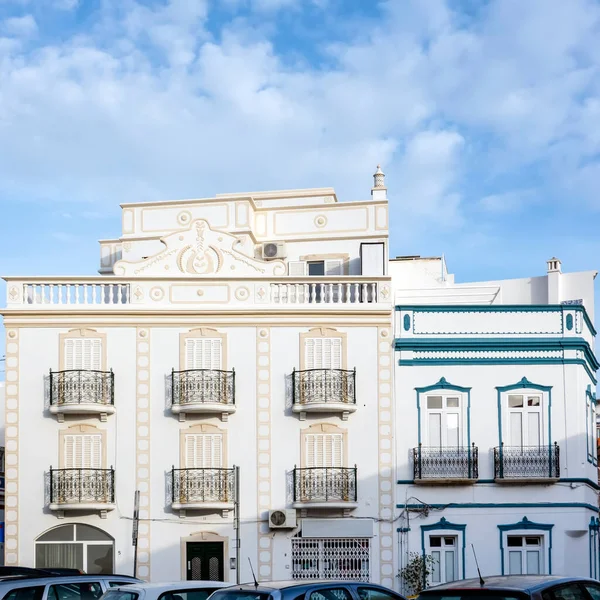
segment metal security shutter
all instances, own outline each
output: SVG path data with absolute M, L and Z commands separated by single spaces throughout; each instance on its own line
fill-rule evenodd
M 213 369 L 218 370 L 222 368 L 222 338 L 188 338 L 185 344 L 185 369 Z
M 89 434 L 73 435 L 69 434 L 64 436 L 64 468 L 69 469 L 98 469 L 102 468 L 102 436 L 99 434 Z
M 218 469 L 222 468 L 223 437 L 222 434 L 185 434 L 185 456 L 186 468 L 213 468 Z
M 305 341 L 305 369 L 342 369 L 342 338 L 307 338 Z
M 343 465 L 343 434 L 307 434 L 305 437 L 305 448 L 306 466 L 309 468 L 319 468 L 328 467 L 341 468 Z
M 331 276 L 339 276 L 343 275 L 343 261 L 340 259 L 333 259 L 329 260 L 324 260 L 324 270 L 326 275 Z
M 67 338 L 64 342 L 64 368 L 67 370 L 101 370 L 101 364 L 102 342 L 101 338 Z
M 299 277 L 308 275 L 308 263 L 305 261 L 289 261 L 288 264 L 288 272 L 289 276 L 294 276 Z

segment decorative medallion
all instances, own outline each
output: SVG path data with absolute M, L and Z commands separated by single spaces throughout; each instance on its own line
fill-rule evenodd
M 386 285 L 384 286 L 383 286 L 381 290 L 381 294 L 382 298 L 386 299 L 388 298 L 390 294 L 390 290 L 388 286 Z
M 182 225 L 189 225 L 192 219 L 192 214 L 188 211 L 181 211 L 177 216 L 177 221 Z
M 163 288 L 156 286 L 158 287 L 153 287 L 150 291 L 150 297 L 155 301 L 159 301 L 163 299 L 164 297 L 164 292 Z
M 258 297 L 262 300 L 265 296 L 266 295 L 266 291 L 264 287 L 260 287 L 257 292 Z
M 12 339 L 16 338 L 16 331 L 12 330 L 8 332 L 8 337 Z
M 249 291 L 247 287 L 241 286 L 242 287 L 238 287 L 235 291 L 235 296 L 238 300 L 243 301 L 247 300 L 249 297 Z
M 381 337 L 385 338 L 389 335 L 387 330 L 382 330 L 381 333 Z
M 139 337 L 143 338 L 147 337 L 147 331 L 145 330 L 140 330 L 139 333 Z
M 141 287 L 139 286 L 138 285 L 135 289 L 133 294 L 138 301 L 139 301 L 144 297 L 144 293 Z
M 566 319 L 566 326 L 567 330 L 571 331 L 573 328 L 573 318 L 572 314 L 567 314 Z
M 327 222 L 327 218 L 323 215 L 318 215 L 314 220 L 315 225 L 319 228 L 322 228 L 326 226 Z
M 200 297 L 202 297 L 204 295 L 204 291 L 202 289 L 198 289 L 197 291 L 197 295 Z
M 411 322 L 410 315 L 406 314 L 405 314 L 403 318 L 403 325 L 404 331 L 408 331 L 410 330 Z
M 260 337 L 264 338 L 267 337 L 268 334 L 266 330 L 265 331 L 264 329 L 259 332 Z
M 9 297 L 11 300 L 12 301 L 16 301 L 17 297 L 18 299 L 19 293 L 18 289 L 16 286 L 12 286 L 9 292 Z

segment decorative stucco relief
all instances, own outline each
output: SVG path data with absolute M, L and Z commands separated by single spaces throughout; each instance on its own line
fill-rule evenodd
M 205 219 L 192 221 L 188 229 L 176 232 L 161 239 L 166 248 L 155 255 L 137 262 L 121 260 L 115 263 L 114 270 L 115 275 L 124 276 L 194 276 L 222 274 L 224 276 L 261 276 L 284 275 L 286 271 L 284 262 L 279 260 L 264 261 L 248 254 L 244 247 L 244 240 L 225 232 L 213 230 Z

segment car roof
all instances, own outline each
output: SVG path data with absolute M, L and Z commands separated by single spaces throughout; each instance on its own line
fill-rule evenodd
M 5 579 L 0 580 L 0 588 L 7 587 L 30 587 L 36 585 L 45 585 L 50 583 L 54 584 L 84 582 L 94 582 L 100 580 L 115 579 L 114 575 L 59 575 L 58 576 L 38 577 L 20 577 L 16 579 L 9 580 Z M 117 576 L 120 580 L 129 579 L 129 576 Z M 132 582 L 139 581 L 131 578 Z
M 224 582 L 203 580 L 194 580 L 190 581 L 157 582 L 151 583 L 135 583 L 130 585 L 113 587 L 113 590 L 119 589 L 128 590 L 162 590 L 167 591 L 171 590 L 204 587 L 216 588 L 229 587 L 233 584 Z
M 424 595 L 429 592 L 433 593 L 444 590 L 487 589 L 498 589 L 520 591 L 532 591 L 539 588 L 543 588 L 561 583 L 566 583 L 576 581 L 593 581 L 586 578 L 581 578 L 567 577 L 555 575 L 509 575 L 505 576 L 488 576 L 484 577 L 484 585 L 481 585 L 479 578 L 475 578 L 456 581 L 429 588 L 421 593 Z
M 367 585 L 370 587 L 383 587 L 376 584 L 344 580 L 337 581 L 335 580 L 306 580 L 302 581 L 296 580 L 283 580 L 279 581 L 260 581 L 257 586 L 252 582 L 247 583 L 230 585 L 229 587 L 246 591 L 263 591 L 276 590 L 297 587 L 301 587 L 306 588 L 316 586 L 321 586 L 325 585 L 329 586 L 350 585 Z

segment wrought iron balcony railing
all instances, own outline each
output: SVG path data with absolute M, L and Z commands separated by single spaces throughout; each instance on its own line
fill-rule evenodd
M 355 384 L 356 370 L 326 369 L 310 369 L 299 371 L 294 370 L 292 374 L 292 392 L 294 405 L 308 406 L 318 404 L 331 404 L 335 403 L 349 405 L 356 405 L 356 389 Z
M 192 468 L 178 469 L 172 468 L 172 477 L 172 503 L 181 505 L 212 503 L 233 503 L 235 495 L 235 469 Z
M 114 375 L 112 370 L 107 372 L 92 370 L 72 370 L 54 371 L 50 370 L 50 406 L 74 406 L 84 404 L 110 406 L 114 405 Z
M 560 479 L 560 450 L 556 441 L 553 445 L 539 446 L 510 446 L 502 445 L 494 449 L 494 478 L 501 480 L 546 479 Z
M 456 447 L 424 447 L 420 445 L 413 450 L 414 481 L 441 480 L 476 480 L 478 476 L 478 448 L 473 444 L 472 446 Z
M 113 504 L 115 499 L 115 473 L 113 468 L 107 469 L 54 469 L 50 467 L 50 503 L 54 505 L 93 504 Z
M 171 390 L 172 406 L 214 404 L 229 406 L 235 406 L 235 373 L 233 369 L 229 371 L 204 369 L 191 369 L 193 370 L 172 371 L 171 378 Z
M 321 502 L 357 502 L 357 468 L 316 467 L 312 468 L 295 468 L 293 474 L 294 502 L 300 503 Z

